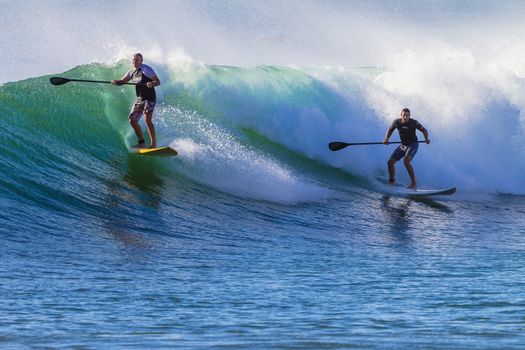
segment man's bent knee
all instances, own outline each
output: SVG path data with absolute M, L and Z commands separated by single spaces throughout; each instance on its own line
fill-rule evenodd
M 148 113 L 149 114 L 144 114 L 144 118 L 146 122 L 151 122 L 152 118 L 153 115 Z

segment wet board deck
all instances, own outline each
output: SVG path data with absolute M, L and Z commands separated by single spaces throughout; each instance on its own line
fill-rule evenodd
M 383 185 L 380 190 L 385 193 L 395 195 L 407 197 L 423 197 L 438 196 L 451 195 L 456 192 L 456 188 L 452 187 L 439 189 L 427 189 L 419 188 L 415 190 L 400 186 L 395 186 Z
M 130 152 L 136 154 L 147 156 L 175 156 L 178 154 L 176 150 L 168 146 L 164 146 L 166 147 L 150 148 L 130 148 Z

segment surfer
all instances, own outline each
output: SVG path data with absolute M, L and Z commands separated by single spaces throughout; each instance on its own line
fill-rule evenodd
M 155 129 L 152 120 L 153 113 L 156 102 L 155 86 L 160 86 L 160 81 L 155 72 L 151 67 L 143 63 L 143 56 L 139 53 L 134 53 L 132 60 L 134 68 L 130 70 L 119 80 L 112 80 L 112 84 L 121 85 L 130 81 L 142 85 L 136 85 L 136 94 L 137 98 L 133 105 L 128 118 L 138 138 L 138 144 L 132 147 L 137 148 L 145 148 L 145 142 L 141 128 L 139 124 L 140 117 L 144 114 L 145 121 L 151 141 L 149 148 L 156 148 L 156 138 Z
M 425 142 L 429 145 L 430 141 L 427 130 L 415 119 L 410 119 L 410 111 L 408 108 L 404 108 L 401 112 L 401 118 L 395 119 L 389 129 L 383 142 L 385 145 L 389 145 L 389 139 L 395 129 L 398 129 L 401 141 L 401 145 L 395 149 L 387 163 L 388 165 L 389 178 L 388 182 L 393 185 L 395 181 L 395 163 L 403 157 L 405 166 L 411 179 L 411 184 L 407 187 L 413 190 L 417 188 L 416 180 L 411 161 L 414 157 L 418 149 L 418 140 L 416 134 L 416 129 L 422 132 L 425 138 Z

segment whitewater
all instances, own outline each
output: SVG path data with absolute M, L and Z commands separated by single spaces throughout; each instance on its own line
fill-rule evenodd
M 49 3 L 1 1 L 5 19 L 0 26 L 2 70 L 0 92 L 0 245 L 0 347 L 232 348 L 520 348 L 523 343 L 525 196 L 525 54 L 524 5 L 514 2 L 297 1 L 277 2 L 217 1 L 89 2 L 58 1 Z M 457 194 L 432 200 L 413 200 L 382 194 L 379 184 L 387 179 L 386 162 L 395 146 L 352 146 L 336 152 L 328 150 L 329 141 L 362 142 L 382 141 L 389 126 L 405 106 L 429 131 L 431 144 L 421 144 L 413 163 L 420 188 L 457 187 Z M 170 158 L 140 157 L 127 151 L 137 140 L 126 118 L 136 93 L 132 87 L 73 82 L 53 87 L 50 76 L 96 80 L 116 80 L 131 68 L 132 53 L 140 52 L 161 78 L 154 118 L 159 144 L 174 147 L 180 155 Z M 397 182 L 407 185 L 410 180 L 401 162 L 397 164 Z M 121 19 L 139 10 L 143 25 Z

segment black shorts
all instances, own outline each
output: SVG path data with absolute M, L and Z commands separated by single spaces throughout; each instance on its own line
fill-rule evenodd
M 417 152 L 419 143 L 415 142 L 409 145 L 401 145 L 396 148 L 392 154 L 390 158 L 396 160 L 394 161 L 398 161 L 403 158 L 407 156 L 410 156 L 412 160 Z

